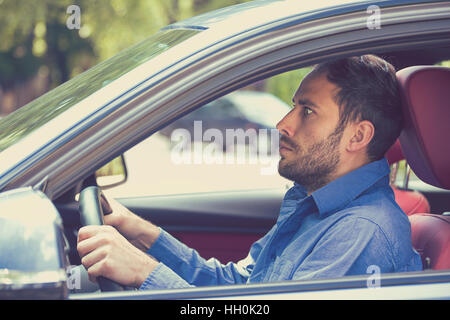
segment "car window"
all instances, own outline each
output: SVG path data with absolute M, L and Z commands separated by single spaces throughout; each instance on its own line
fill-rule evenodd
M 311 68 L 304 68 L 273 77 L 259 84 L 236 91 L 211 102 L 177 120 L 126 152 L 124 155 L 128 172 L 128 180 L 123 184 L 108 190 L 108 194 L 117 197 L 128 197 L 222 191 L 243 190 L 269 188 L 285 188 L 291 186 L 292 182 L 280 176 L 277 169 L 279 159 L 278 150 L 278 132 L 275 128 L 277 123 L 291 110 L 290 102 L 298 84 Z M 291 90 L 283 90 L 287 85 Z

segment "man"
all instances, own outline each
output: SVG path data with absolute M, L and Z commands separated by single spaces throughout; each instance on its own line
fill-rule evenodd
M 400 134 L 402 123 L 399 94 L 394 68 L 384 60 L 372 55 L 363 55 L 324 63 L 317 66 L 305 77 L 293 98 L 294 108 L 276 125 L 280 133 L 280 149 L 279 174 L 295 182 L 285 196 L 277 222 L 265 236 L 253 244 L 247 258 L 237 263 L 222 264 L 213 258 L 205 262 L 195 250 L 190 249 L 153 224 L 138 217 L 111 199 L 114 212 L 104 218 L 107 226 L 97 227 L 91 226 L 80 229 L 78 251 L 90 277 L 104 276 L 122 284 L 143 289 L 165 288 L 309 279 L 365 274 L 370 270 L 385 272 L 413 271 L 422 269 L 420 257 L 412 248 L 409 221 L 395 202 L 393 193 L 389 185 L 389 167 L 383 156 Z

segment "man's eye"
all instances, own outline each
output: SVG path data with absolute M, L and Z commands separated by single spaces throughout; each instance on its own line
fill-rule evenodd
M 303 109 L 303 113 L 306 117 L 307 116 L 313 113 L 312 109 L 308 108 L 309 107 L 304 107 Z

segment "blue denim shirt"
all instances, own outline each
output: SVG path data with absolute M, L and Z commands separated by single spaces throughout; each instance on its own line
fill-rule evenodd
M 225 265 L 213 258 L 206 261 L 194 250 L 189 248 L 162 230 L 160 235 L 147 253 L 161 261 L 139 289 L 182 288 L 196 286 L 317 279 L 369 273 L 368 268 L 373 266 L 382 272 L 398 272 L 423 270 L 419 254 L 412 248 L 410 225 L 408 218 L 395 201 L 393 192 L 389 184 L 389 167 L 385 158 L 368 164 L 337 179 L 307 196 L 306 190 L 296 183 L 285 195 L 277 222 L 265 236 L 253 244 L 247 257 L 237 263 L 229 263 Z

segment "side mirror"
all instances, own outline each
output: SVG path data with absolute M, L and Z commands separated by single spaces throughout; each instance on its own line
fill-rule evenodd
M 128 177 L 127 168 L 123 154 L 115 158 L 111 161 L 96 171 L 95 173 L 97 185 L 102 189 L 106 189 L 114 187 L 122 184 L 126 182 Z
M 69 263 L 67 256 L 68 247 L 63 232 L 62 221 L 58 212 L 54 205 L 42 192 L 27 188 L 22 188 L 0 193 L 0 299 L 63 299 L 68 297 L 67 270 Z

